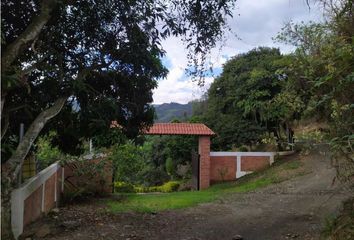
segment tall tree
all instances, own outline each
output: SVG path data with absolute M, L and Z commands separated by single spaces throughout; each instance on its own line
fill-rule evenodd
M 286 84 L 287 78 L 282 71 L 287 62 L 277 49 L 261 47 L 236 56 L 225 64 L 221 76 L 217 78 L 211 86 L 208 93 L 208 109 L 205 116 L 207 122 L 218 134 L 214 142 L 217 148 L 230 148 L 244 144 L 251 145 L 260 141 L 263 134 L 267 132 L 273 133 L 279 142 L 278 146 L 281 147 L 281 130 L 284 126 L 289 129 L 289 121 L 301 106 L 299 100 L 293 97 L 291 92 L 286 95 L 281 91 Z
M 31 146 L 44 127 L 49 128 L 57 127 L 60 131 L 59 135 L 70 138 L 73 132 L 77 135 L 92 136 L 103 128 L 107 129 L 111 120 L 117 120 L 129 136 L 133 136 L 152 122 L 153 112 L 149 104 L 152 100 L 152 90 L 156 85 L 156 80 L 166 75 L 166 70 L 162 65 L 160 59 L 164 52 L 159 42 L 169 36 L 179 36 L 185 41 L 193 63 L 196 63 L 196 72 L 202 69 L 204 57 L 221 37 L 226 25 L 226 16 L 230 15 L 233 1 L 179 0 L 162 1 L 158 0 L 144 1 L 83 0 L 75 1 L 44 0 L 40 1 L 22 1 L 9 0 L 1 2 L 2 14 L 2 63 L 1 116 L 3 125 L 1 134 L 3 147 L 10 143 L 16 148 L 6 156 L 3 151 L 6 161 L 2 167 L 2 238 L 10 237 L 10 193 L 16 182 L 21 165 Z M 23 122 L 29 126 L 21 142 L 12 140 L 19 122 Z M 50 126 L 46 123 L 59 114 L 58 120 Z M 73 112 L 73 104 L 77 108 Z
M 283 31 L 276 37 L 279 41 L 291 44 L 297 47 L 293 55 L 293 60 L 288 69 L 287 74 L 291 83 L 290 87 L 302 100 L 305 104 L 303 117 L 314 117 L 329 124 L 329 128 L 333 153 L 340 156 L 337 157 L 338 177 L 347 180 L 352 180 L 354 175 L 354 158 L 353 154 L 354 130 L 354 96 L 353 92 L 354 86 L 354 46 L 353 42 L 354 34 L 354 2 L 350 0 L 330 1 L 332 0 L 321 0 L 318 2 L 323 3 L 324 17 L 324 21 L 320 23 L 297 24 L 289 23 L 284 26 Z

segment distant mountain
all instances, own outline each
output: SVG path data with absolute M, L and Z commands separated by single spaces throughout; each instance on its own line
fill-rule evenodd
M 172 120 L 177 119 L 183 121 L 191 117 L 192 113 L 192 103 L 182 104 L 171 102 L 172 103 L 155 104 L 153 105 L 155 109 L 157 117 L 157 120 L 154 122 L 169 122 Z

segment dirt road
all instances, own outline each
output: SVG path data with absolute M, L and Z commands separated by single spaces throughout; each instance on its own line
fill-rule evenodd
M 330 166 L 330 161 L 328 157 L 320 154 L 313 154 L 303 158 L 306 167 L 311 173 L 288 180 L 250 193 L 238 194 L 233 194 L 225 198 L 212 203 L 204 204 L 188 209 L 169 211 L 153 214 L 126 213 L 122 214 L 106 214 L 94 205 L 77 205 L 68 207 L 61 210 L 61 217 L 67 218 L 67 226 L 57 226 L 46 239 L 123 239 L 127 240 L 140 239 L 165 239 L 178 240 L 182 239 L 197 240 L 239 239 L 252 240 L 305 239 L 319 239 L 325 219 L 329 217 L 340 208 L 342 201 L 352 196 L 354 192 L 342 188 L 336 183 L 332 184 L 336 172 Z

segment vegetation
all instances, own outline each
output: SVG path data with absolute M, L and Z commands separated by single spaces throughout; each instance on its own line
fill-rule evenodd
M 57 0 L 37 1 L 10 1 L 2 1 L 1 107 L 2 215 L 2 238 L 11 238 L 10 198 L 12 189 L 16 186 L 23 161 L 36 142 L 38 159 L 44 167 L 65 154 L 79 155 L 84 152 L 84 144 L 90 137 L 97 147 L 107 148 L 113 165 L 117 191 L 155 191 L 168 192 L 176 189 L 177 183 L 170 180 L 187 179 L 190 174 L 190 150 L 197 150 L 196 138 L 180 136 L 140 138 L 139 133 L 153 123 L 155 114 L 152 104 L 152 90 L 157 86 L 157 80 L 166 76 L 167 70 L 161 62 L 164 52 L 160 42 L 170 36 L 180 37 L 185 43 L 188 50 L 189 72 L 195 77 L 205 76 L 208 63 L 206 56 L 227 29 L 226 18 L 231 15 L 234 0 L 218 1 L 192 1 L 180 0 L 158 1 L 111 1 L 95 0 L 61 1 Z M 275 144 L 280 151 L 292 147 L 294 134 L 302 141 L 328 142 L 331 147 L 339 178 L 344 181 L 352 181 L 354 174 L 353 134 L 354 130 L 354 42 L 353 0 L 320 0 L 325 14 L 325 21 L 318 23 L 287 23 L 274 40 L 294 45 L 297 49 L 289 55 L 282 55 L 277 48 L 260 47 L 234 57 L 225 64 L 222 74 L 214 81 L 206 95 L 202 99 L 192 102 L 193 114 L 189 121 L 205 123 L 217 133 L 212 143 L 215 150 L 228 150 L 235 149 L 252 150 L 263 144 Z M 227 193 L 248 191 L 283 180 L 283 176 L 269 170 L 260 178 L 256 176 L 248 182 L 217 185 L 205 191 L 154 195 L 122 194 L 123 201 L 109 203 L 113 211 L 133 210 L 153 211 L 190 206 L 203 202 L 211 201 Z M 309 119 L 323 123 L 326 127 L 310 134 L 294 133 L 294 124 Z M 77 174 L 94 177 L 98 169 L 78 163 Z M 84 180 L 74 195 L 93 191 Z M 19 124 L 25 123 L 26 131 L 21 142 L 17 136 Z M 291 171 L 301 168 L 301 163 L 283 165 L 284 170 Z M 116 129 L 109 128 L 113 120 L 117 121 Z M 220 169 L 220 175 L 226 175 L 225 169 Z M 185 121 L 188 114 L 182 114 Z
M 244 145 L 253 146 L 261 143 L 262 139 L 267 136 L 272 136 L 276 141 L 277 145 L 280 150 L 287 147 L 284 142 L 292 142 L 293 136 L 293 131 L 290 123 L 295 119 L 302 108 L 302 102 L 293 92 L 285 91 L 287 79 L 282 70 L 287 65 L 289 58 L 281 55 L 278 49 L 261 47 L 239 55 L 230 60 L 225 64 L 221 76 L 215 79 L 210 88 L 206 97 L 207 107 L 201 117 L 218 135 L 213 141 L 213 145 L 214 149 L 218 149 L 227 150 Z M 199 107 L 203 106 L 200 102 Z
M 260 47 L 234 57 L 225 64 L 221 75 L 214 81 L 206 95 L 201 100 L 194 103 L 195 113 L 200 121 L 204 122 L 217 133 L 217 137 L 213 139 L 213 148 L 224 150 L 236 149 L 243 145 L 248 145 L 251 150 L 265 144 L 276 144 L 279 150 L 293 147 L 294 133 L 300 141 L 322 142 L 329 144 L 331 148 L 335 165 L 338 170 L 338 176 L 341 180 L 350 181 L 354 175 L 354 155 L 353 151 L 354 131 L 354 95 L 352 90 L 354 86 L 353 75 L 354 64 L 353 23 L 353 0 L 332 1 L 320 0 L 319 3 L 324 11 L 325 21 L 320 23 L 287 23 L 274 40 L 293 45 L 297 48 L 293 53 L 286 55 L 281 55 L 278 49 Z M 326 128 L 317 128 L 312 135 L 293 132 L 297 124 L 308 121 L 317 122 Z
M 340 213 L 337 217 L 332 216 L 327 218 L 326 221 L 325 227 L 323 230 L 322 234 L 324 238 L 331 240 L 346 240 L 353 239 L 354 237 L 354 225 L 352 224 L 354 221 L 354 199 L 352 198 L 343 203 L 343 206 Z
M 45 168 L 49 166 L 51 164 L 57 161 L 59 161 L 63 159 L 64 155 L 56 146 L 52 147 L 51 140 L 55 137 L 56 133 L 51 131 L 48 135 L 42 136 L 37 140 L 36 147 L 36 156 L 39 167 L 40 170 Z
M 179 180 L 191 178 L 191 150 L 195 150 L 197 146 L 197 142 L 195 137 L 183 136 L 167 136 L 157 137 L 146 137 L 143 143 L 137 144 L 129 141 L 124 144 L 113 146 L 110 151 L 110 159 L 112 160 L 114 169 L 114 180 L 117 182 L 122 182 L 133 185 L 147 187 L 159 186 L 171 180 Z
M 162 194 L 118 194 L 116 200 L 108 200 L 107 204 L 111 212 L 127 212 L 131 211 L 144 212 L 155 212 L 172 209 L 191 207 L 201 203 L 211 202 L 226 196 L 227 194 L 234 193 L 248 192 L 271 184 L 280 182 L 298 175 L 306 174 L 302 168 L 301 169 L 302 163 L 297 160 L 296 163 L 292 162 L 284 162 L 280 161 L 275 164 L 275 167 L 269 168 L 261 172 L 249 175 L 235 182 L 218 184 L 212 186 L 206 190 L 198 191 L 194 191 L 178 192 Z
M 353 23 L 354 25 L 353 12 L 354 6 L 352 0 L 346 0 L 328 3 L 327 1 L 322 0 L 323 6 L 325 13 L 325 22 L 321 23 L 298 24 L 290 23 L 285 26 L 282 32 L 278 35 L 277 40 L 295 45 L 297 48 L 289 65 L 286 71 L 289 80 L 288 89 L 292 89 L 305 105 L 302 115 L 303 118 L 310 117 L 315 118 L 328 124 L 329 138 L 332 151 L 335 157 L 339 178 L 346 181 L 350 180 L 354 175 L 354 155 L 353 151 L 354 131 L 354 104 L 354 95 L 352 90 L 354 87 L 354 77 L 353 68 L 354 64 Z
M 140 193 L 159 192 L 164 192 L 164 193 L 177 191 L 180 185 L 180 182 L 176 181 L 169 181 L 160 186 L 153 186 L 149 187 L 143 186 L 136 186 L 130 183 L 124 182 L 115 182 L 114 185 L 114 191 L 117 193 Z
M 117 120 L 126 136 L 135 137 L 143 129 L 151 124 L 154 116 L 152 101 L 152 89 L 156 87 L 156 80 L 167 75 L 167 69 L 161 64 L 161 58 L 164 54 L 160 41 L 170 36 L 179 37 L 184 41 L 189 52 L 191 74 L 201 76 L 206 62 L 205 57 L 221 38 L 227 26 L 226 21 L 227 16 L 231 16 L 231 10 L 234 4 L 233 0 L 221 1 L 187 1 L 183 0 L 157 1 L 109 1 L 97 0 L 61 1 L 57 0 L 39 1 L 24 1 L 10 0 L 1 2 L 1 43 L 2 47 L 1 62 L 1 119 L 3 124 L 1 130 L 1 144 L 8 146 L 2 149 L 2 161 L 6 162 L 2 172 L 2 238 L 10 238 L 10 209 L 9 205 L 11 192 L 17 181 L 23 162 L 33 143 L 43 130 L 56 130 L 58 134 L 56 143 L 61 150 L 75 154 L 82 154 L 82 142 L 109 129 L 112 120 Z M 26 132 L 21 142 L 14 138 L 22 121 L 26 127 Z M 56 122 L 48 122 L 55 117 Z

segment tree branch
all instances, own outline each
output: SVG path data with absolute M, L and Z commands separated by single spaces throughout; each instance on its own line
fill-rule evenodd
M 3 52 L 3 57 L 2 55 L 1 61 L 2 71 L 7 70 L 10 65 L 17 59 L 20 52 L 21 48 L 35 39 L 40 33 L 45 24 L 50 20 L 50 14 L 57 4 L 57 0 L 43 0 L 41 3 L 41 9 L 39 15 L 35 16 L 33 20 L 22 33 L 18 36 L 16 40 L 7 46 Z
M 67 100 L 67 97 L 62 97 L 55 101 L 53 105 L 49 108 L 40 113 L 37 117 L 32 123 L 24 136 L 22 140 L 19 144 L 16 150 L 11 157 L 5 164 L 4 171 L 3 173 L 7 175 L 5 176 L 9 178 L 12 183 L 16 180 L 17 176 L 21 169 L 22 164 L 32 145 L 35 140 L 45 125 L 50 119 L 54 117 L 60 112 L 64 105 Z

